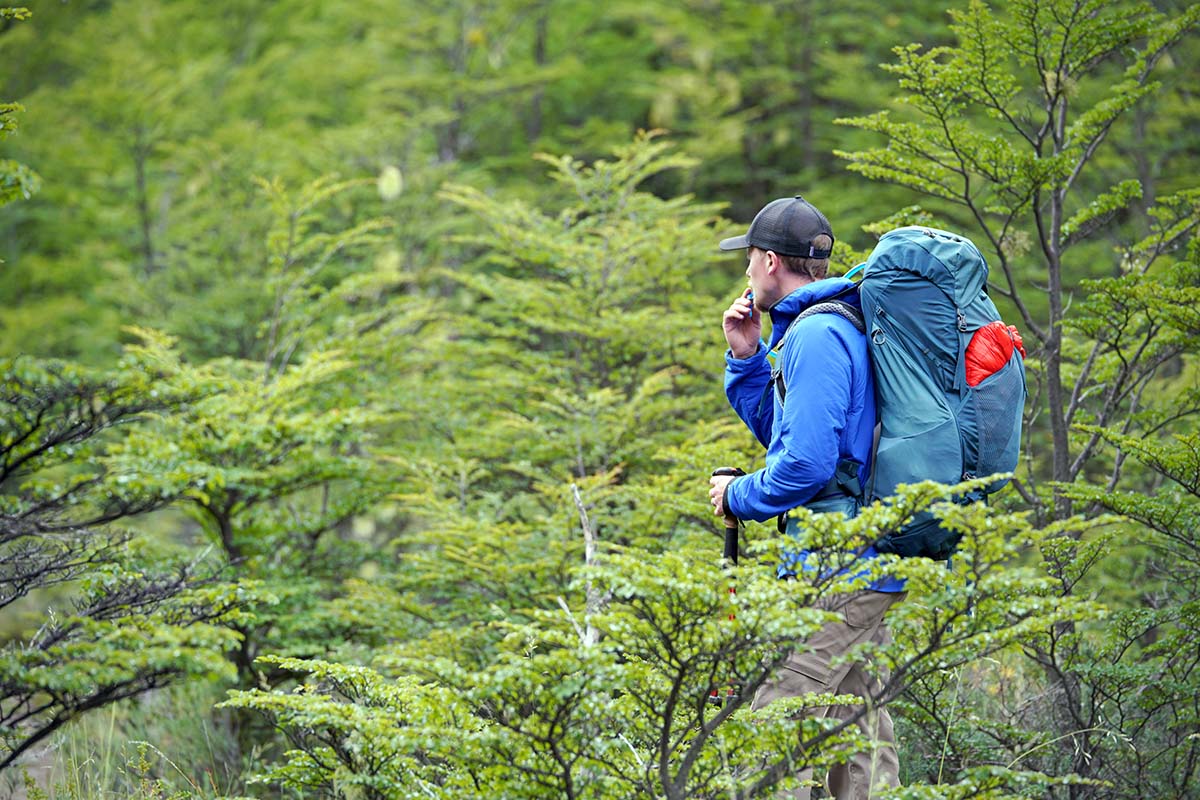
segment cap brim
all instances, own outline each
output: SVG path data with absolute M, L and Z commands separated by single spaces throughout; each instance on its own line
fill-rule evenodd
M 719 248 L 724 251 L 730 251 L 734 250 L 747 249 L 750 245 L 745 234 L 737 237 L 728 238 L 723 240 L 719 243 Z

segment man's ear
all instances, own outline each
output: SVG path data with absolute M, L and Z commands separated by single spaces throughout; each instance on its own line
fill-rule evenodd
M 779 270 L 782 265 L 779 255 L 775 252 L 770 250 L 765 251 L 766 263 L 766 270 L 767 274 L 772 275 Z

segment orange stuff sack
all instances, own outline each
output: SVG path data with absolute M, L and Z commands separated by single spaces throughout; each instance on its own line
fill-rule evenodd
M 1026 354 L 1020 334 L 1014 326 L 1007 326 L 1001 321 L 994 321 L 978 329 L 967 346 L 965 354 L 966 383 L 970 386 L 975 386 L 1004 367 L 1011 359 L 1014 348 L 1020 352 L 1023 358 Z

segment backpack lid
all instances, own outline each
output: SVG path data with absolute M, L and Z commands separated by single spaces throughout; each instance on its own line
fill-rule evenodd
M 988 276 L 986 260 L 972 241 L 960 235 L 928 227 L 910 226 L 890 231 L 883 236 L 869 257 L 863 279 L 891 270 L 900 270 L 918 275 L 934 283 L 951 298 L 957 307 L 962 308 L 983 292 Z

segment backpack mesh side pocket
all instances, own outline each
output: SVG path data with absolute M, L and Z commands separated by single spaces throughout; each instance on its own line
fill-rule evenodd
M 971 416 L 975 433 L 974 442 L 969 436 L 964 442 L 964 462 L 966 470 L 975 477 L 1014 471 L 1018 462 L 1023 410 L 1026 390 L 1021 357 L 1015 352 L 1006 365 L 971 389 L 964 411 Z M 999 490 L 1008 481 L 1001 481 L 987 488 L 988 493 Z

